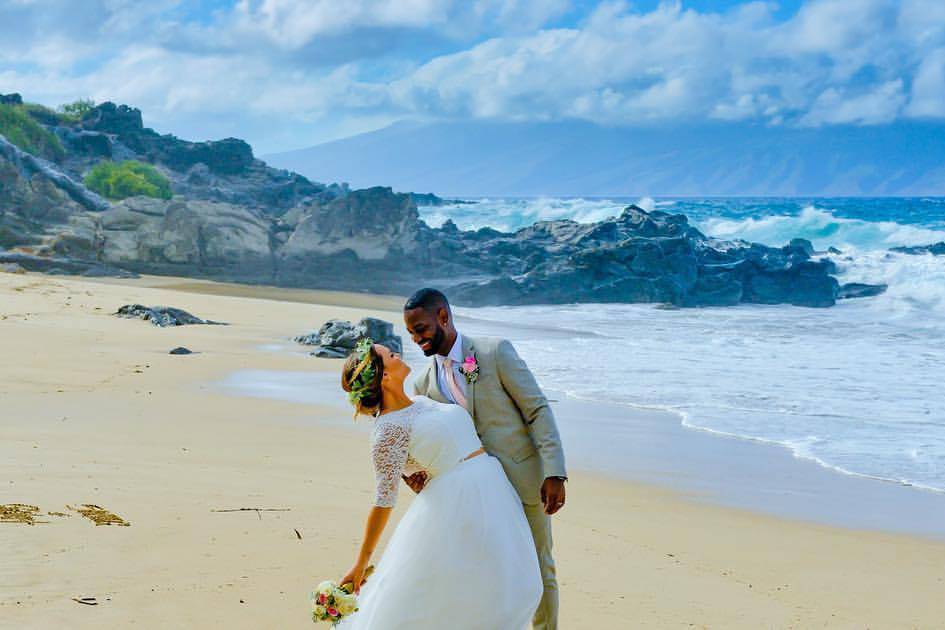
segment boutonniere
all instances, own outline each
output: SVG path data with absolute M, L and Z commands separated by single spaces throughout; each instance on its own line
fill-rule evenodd
M 475 354 L 466 357 L 464 361 L 460 366 L 460 370 L 465 377 L 467 384 L 474 384 L 478 379 L 480 368 L 476 359 Z

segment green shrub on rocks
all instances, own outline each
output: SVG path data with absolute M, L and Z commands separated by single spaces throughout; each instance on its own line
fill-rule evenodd
M 95 108 L 95 104 L 94 100 L 88 99 L 82 99 L 59 106 L 58 111 L 60 116 L 71 122 L 79 122 L 84 116 Z
M 0 105 L 0 133 L 9 141 L 25 151 L 48 160 L 57 161 L 64 157 L 65 153 L 64 149 L 58 138 L 45 128 L 30 115 L 26 105 Z
M 119 200 L 134 196 L 144 196 L 161 199 L 170 199 L 172 194 L 169 180 L 151 165 L 133 160 L 118 163 L 107 161 L 97 164 L 84 179 L 85 186 L 110 200 Z

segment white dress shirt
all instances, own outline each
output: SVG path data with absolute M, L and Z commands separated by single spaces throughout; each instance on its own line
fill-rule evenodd
M 453 361 L 453 369 L 457 385 L 465 396 L 467 393 L 467 385 L 465 375 L 461 372 L 460 367 L 465 359 L 462 355 L 462 336 L 457 331 L 457 336 L 455 341 L 447 356 L 435 355 L 435 359 L 437 366 L 437 383 L 441 392 L 445 398 L 455 404 L 457 403 L 452 394 L 445 377 L 445 371 L 444 361 L 448 358 Z

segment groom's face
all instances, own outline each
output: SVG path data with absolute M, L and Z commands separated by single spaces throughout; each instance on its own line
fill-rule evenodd
M 444 323 L 440 321 L 442 313 L 432 313 L 422 308 L 416 308 L 404 312 L 405 325 L 415 344 L 419 346 L 425 356 L 431 356 L 435 354 L 445 354 L 444 348 L 446 337 L 446 331 Z M 448 322 L 448 314 L 446 317 Z

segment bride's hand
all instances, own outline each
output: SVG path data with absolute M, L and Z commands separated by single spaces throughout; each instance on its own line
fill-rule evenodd
M 402 476 L 405 482 L 415 493 L 419 493 L 424 487 L 427 481 L 427 473 L 420 471 L 408 476 Z
M 356 594 L 360 592 L 360 588 L 366 581 L 365 575 L 367 566 L 356 563 L 338 583 L 341 586 L 350 583 L 354 585 L 354 591 Z

